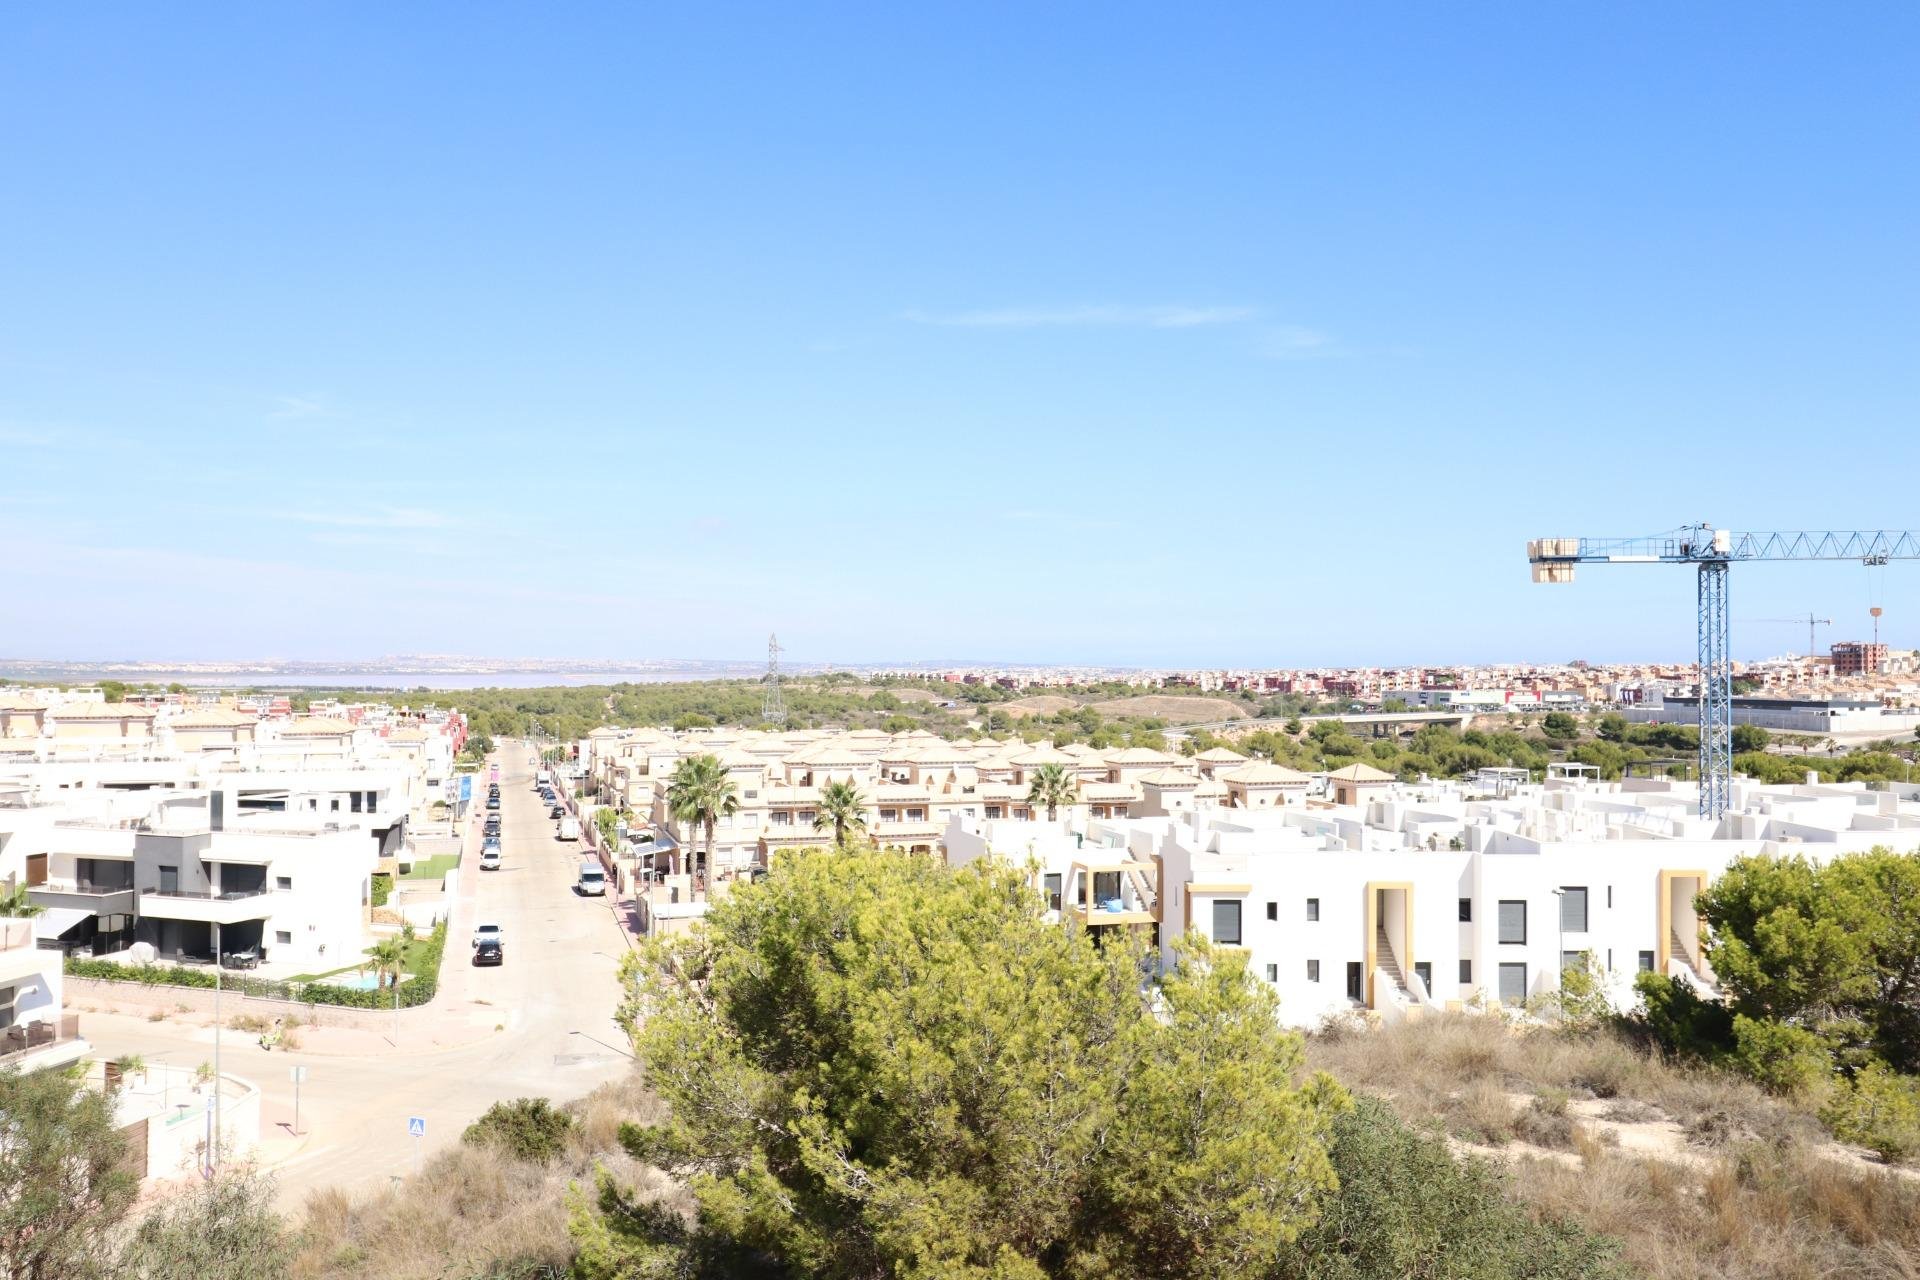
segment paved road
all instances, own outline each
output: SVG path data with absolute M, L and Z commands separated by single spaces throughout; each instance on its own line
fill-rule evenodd
M 559 842 L 535 791 L 525 744 L 501 745 L 504 869 L 478 871 L 479 819 L 470 824 L 439 994 L 429 1010 L 405 1012 L 398 1046 L 367 1032 L 303 1030 L 304 1049 L 267 1054 L 249 1036 L 228 1032 L 224 1039 L 223 1069 L 263 1088 L 263 1157 L 280 1175 L 283 1204 L 296 1205 L 308 1190 L 333 1185 L 362 1190 L 412 1168 L 416 1150 L 405 1129 L 409 1115 L 428 1121 L 423 1155 L 457 1139 L 462 1128 L 495 1101 L 519 1096 L 576 1097 L 630 1069 L 625 1040 L 612 1019 L 619 1000 L 615 972 L 628 944 L 605 898 L 580 898 L 573 891 L 579 844 Z M 104 1058 L 131 1052 L 185 1066 L 211 1057 L 211 1028 L 89 1013 L 82 1028 Z M 505 962 L 500 968 L 476 968 L 469 964 L 471 925 L 482 920 L 500 922 L 506 931 Z M 291 1135 L 292 1093 L 290 1066 L 309 1066 L 300 1109 L 304 1140 Z M 484 772 L 476 799 L 485 798 Z

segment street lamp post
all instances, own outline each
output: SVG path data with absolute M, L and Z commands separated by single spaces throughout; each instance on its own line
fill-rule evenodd
M 221 1061 L 222 1029 L 221 1006 L 222 982 L 221 949 L 222 942 L 221 925 L 215 920 L 213 927 L 215 973 L 214 1030 L 214 1077 L 212 1083 L 212 1131 L 207 1158 L 208 1176 L 212 1175 L 217 1166 L 217 1157 L 221 1134 Z

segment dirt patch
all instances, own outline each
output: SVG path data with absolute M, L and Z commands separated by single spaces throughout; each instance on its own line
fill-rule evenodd
M 1056 695 L 1036 695 L 993 705 L 992 710 L 1018 718 L 1030 715 L 1051 715 L 1063 711 L 1073 710 L 1078 704 L 1072 699 Z
M 1253 713 L 1244 703 L 1216 698 L 1169 695 L 1147 695 L 1137 697 L 1104 701 L 1092 704 L 1103 716 L 1125 716 L 1162 719 L 1171 724 L 1190 724 L 1251 717 Z

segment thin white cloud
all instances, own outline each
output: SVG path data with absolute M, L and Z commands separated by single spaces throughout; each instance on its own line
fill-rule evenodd
M 266 416 L 271 420 L 286 421 L 325 416 L 328 411 L 317 397 L 282 395 L 274 398 L 276 408 Z
M 1335 354 L 1337 349 L 1331 337 L 1323 332 L 1300 326 L 1281 326 L 1265 329 L 1257 340 L 1259 353 L 1266 358 L 1280 360 L 1294 360 L 1320 358 Z
M 352 529 L 432 529 L 447 527 L 453 523 L 452 519 L 443 513 L 417 508 L 382 507 L 359 511 L 291 511 L 279 513 L 282 518 L 301 523 Z
M 906 311 L 902 318 L 911 323 L 947 327 L 1020 329 L 1089 327 L 1179 329 L 1241 324 L 1255 319 L 1260 313 L 1253 307 L 1164 305 L 1157 306 L 1083 305 L 1062 307 L 1018 307 L 952 312 Z

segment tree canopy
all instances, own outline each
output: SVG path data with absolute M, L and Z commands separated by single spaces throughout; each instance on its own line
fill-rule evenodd
M 919 856 L 867 850 L 782 852 L 764 884 L 737 886 L 694 932 L 653 940 L 627 967 L 627 1018 L 649 1080 L 672 1109 L 668 1122 L 623 1134 L 631 1151 L 690 1179 L 704 1234 L 817 1277 L 1267 1276 L 1334 1183 L 1325 1138 L 1347 1098 L 1327 1076 L 1299 1082 L 1300 1041 L 1277 1027 L 1273 994 L 1246 974 L 1244 953 L 1196 944 L 1155 984 L 1142 945 L 1046 924 L 1040 896 L 1023 872 L 987 863 L 953 871 Z M 613 1231 L 584 1224 L 600 1250 L 621 1239 L 656 1263 L 662 1250 L 714 1251 L 627 1215 Z M 602 1189 L 600 1215 L 621 1213 L 619 1197 Z

